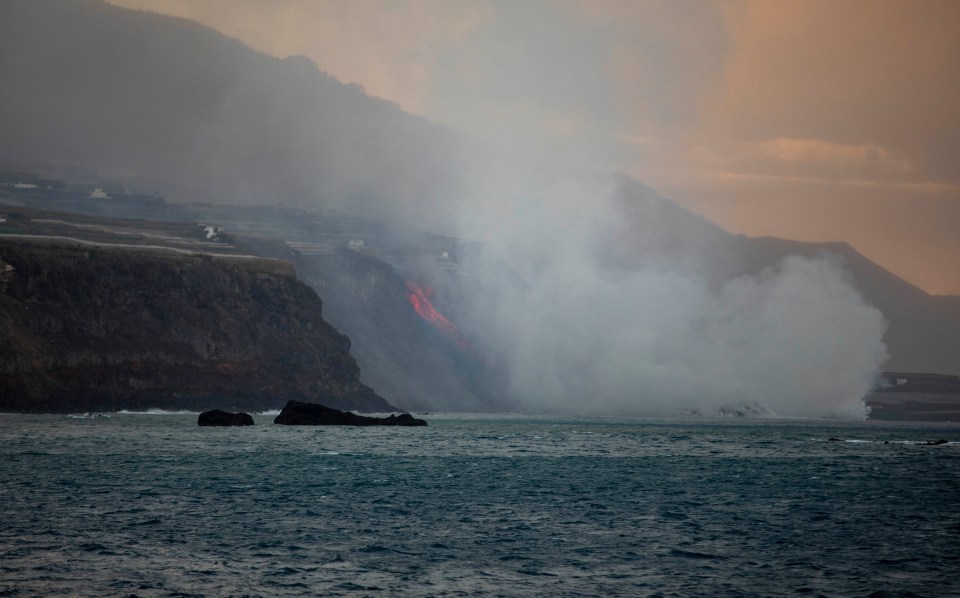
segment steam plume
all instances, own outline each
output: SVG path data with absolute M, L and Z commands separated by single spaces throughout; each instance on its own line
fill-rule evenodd
M 883 316 L 848 283 L 842 263 L 828 256 L 816 259 L 793 257 L 755 275 L 723 276 L 723 239 L 736 239 L 633 182 L 615 177 L 582 177 L 523 173 L 506 166 L 492 178 L 479 177 L 462 226 L 464 235 L 482 238 L 520 274 L 525 284 L 480 298 L 475 308 L 484 311 L 486 326 L 471 331 L 500 354 L 510 373 L 510 388 L 523 409 L 613 415 L 672 415 L 686 410 L 711 415 L 733 408 L 792 417 L 865 417 L 863 398 L 885 357 Z M 468 274 L 492 281 L 498 275 L 488 268 L 492 260 L 480 257 L 464 269 Z

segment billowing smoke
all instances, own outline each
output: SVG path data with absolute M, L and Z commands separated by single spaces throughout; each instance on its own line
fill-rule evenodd
M 725 245 L 737 239 L 636 184 L 616 177 L 584 177 L 516 174 L 516 170 L 502 167 L 494 178 L 478 177 L 475 196 L 464 213 L 463 235 L 486 240 L 488 252 L 464 266 L 464 274 L 486 280 L 498 291 L 479 295 L 473 308 L 479 315 L 471 330 L 509 371 L 509 388 L 523 410 L 608 415 L 672 415 L 685 412 L 711 415 L 734 412 L 791 417 L 865 417 L 863 398 L 886 356 L 883 315 L 850 286 L 840 260 L 827 256 L 816 259 L 793 257 L 753 275 L 735 275 L 723 256 Z M 504 284 L 503 275 L 489 266 L 501 257 L 519 274 L 522 284 Z

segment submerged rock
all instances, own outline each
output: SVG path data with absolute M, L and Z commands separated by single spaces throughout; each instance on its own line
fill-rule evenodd
M 204 412 L 198 416 L 198 426 L 241 426 L 254 425 L 254 420 L 250 414 L 242 412 L 236 413 L 228 412 L 217 409 Z
M 274 420 L 274 424 L 291 425 L 341 425 L 364 426 L 427 426 L 427 421 L 415 418 L 407 413 L 396 415 L 392 414 L 383 418 L 363 416 L 347 411 L 342 411 L 319 404 L 290 400 Z

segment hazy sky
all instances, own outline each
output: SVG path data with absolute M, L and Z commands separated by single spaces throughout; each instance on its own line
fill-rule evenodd
M 960 28 L 960 1 L 687 1 L 435 0 L 416 1 L 224 0 L 110 0 L 115 4 L 194 19 L 278 57 L 303 53 L 338 80 L 361 84 L 370 94 L 394 101 L 405 110 L 511 146 L 511 150 L 600 171 L 623 171 L 734 232 L 816 241 L 845 240 L 885 267 L 930 292 L 960 294 Z

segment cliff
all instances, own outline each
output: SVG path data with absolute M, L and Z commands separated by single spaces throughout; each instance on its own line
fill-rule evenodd
M 292 267 L 279 267 L 275 261 L 161 251 L 144 248 L 92 246 L 78 243 L 0 240 L 0 411 L 65 412 L 156 408 L 201 410 L 215 407 L 253 409 L 281 408 L 290 398 L 316 401 L 340 409 L 388 412 L 394 408 L 359 381 L 359 370 L 350 352 L 350 341 L 321 318 L 321 301 L 313 290 L 294 279 Z
M 485 364 L 483 355 L 458 346 L 417 315 L 410 303 L 404 280 L 395 268 L 376 258 L 341 248 L 330 254 L 300 257 L 296 264 L 302 280 L 324 294 L 327 318 L 354 340 L 356 357 L 362 368 L 363 379 L 397 405 L 412 410 L 477 412 L 501 409 L 501 383 L 495 372 Z

